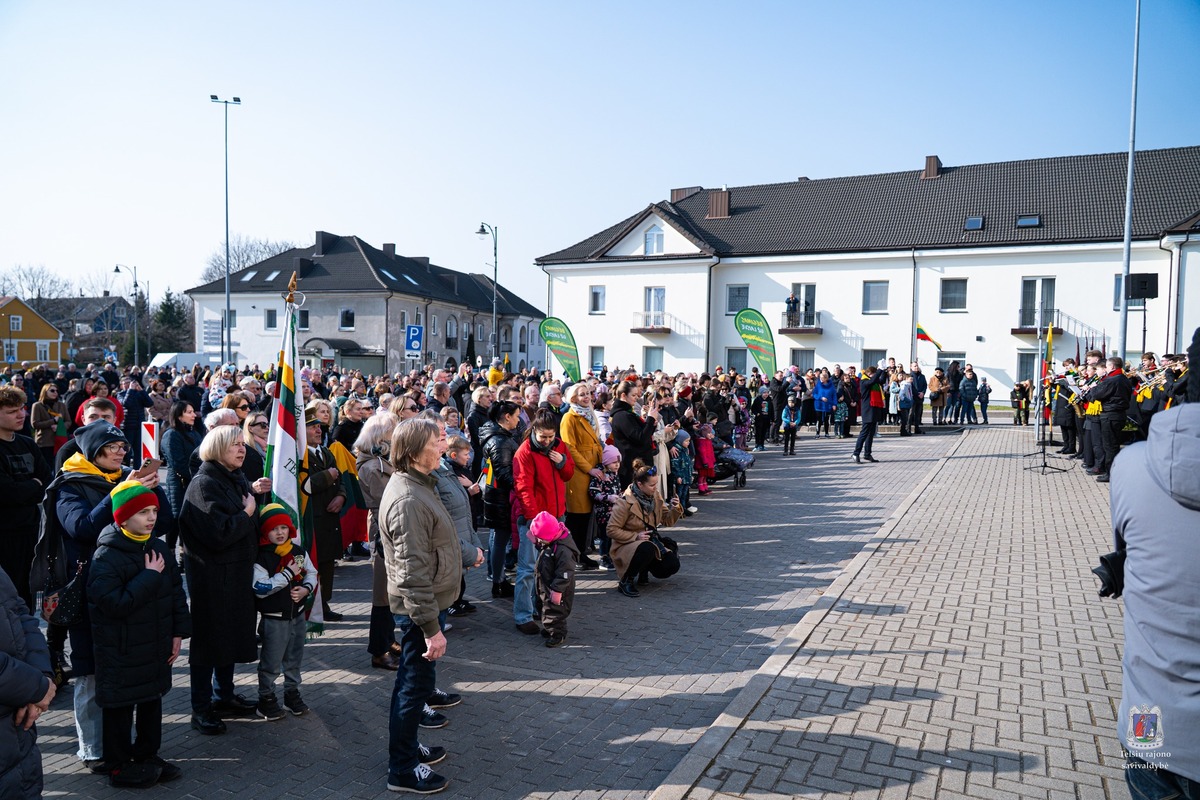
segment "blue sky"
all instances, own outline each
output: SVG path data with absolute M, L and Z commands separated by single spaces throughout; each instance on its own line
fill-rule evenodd
M 0 2 L 0 74 L 4 85 L 0 207 L 0 268 L 39 266 L 77 281 L 111 272 L 113 263 L 136 264 L 154 293 L 191 288 L 224 235 L 223 117 L 208 95 L 241 96 L 245 105 L 229 110 L 232 233 L 310 243 L 315 229 L 351 234 L 463 271 L 490 272 L 491 244 L 472 235 L 482 219 L 500 229 L 500 281 L 544 307 L 546 280 L 532 259 L 578 241 L 687 185 L 737 185 L 918 169 L 930 153 L 949 165 L 1127 150 L 1134 0 L 994 2 L 614 2 L 594 3 L 222 2 Z M 1200 144 L 1200 109 L 1185 95 L 1200 70 L 1200 4 L 1193 0 L 1146 0 L 1142 9 L 1138 149 Z

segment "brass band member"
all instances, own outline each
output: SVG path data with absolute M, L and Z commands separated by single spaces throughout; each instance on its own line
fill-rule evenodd
M 1122 358 L 1108 358 L 1108 373 L 1089 394 L 1090 401 L 1101 403 L 1099 418 L 1100 435 L 1103 451 L 1103 462 L 1095 466 L 1090 474 L 1096 475 L 1098 482 L 1107 483 L 1109 479 L 1109 470 L 1120 449 L 1120 437 L 1130 405 L 1132 397 L 1132 385 L 1125 373 Z

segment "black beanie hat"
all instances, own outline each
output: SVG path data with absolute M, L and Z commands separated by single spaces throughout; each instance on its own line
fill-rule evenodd
M 98 420 L 76 430 L 74 436 L 79 446 L 81 452 L 89 461 L 93 461 L 105 445 L 116 442 L 129 443 L 122 431 L 111 423 L 105 420 Z

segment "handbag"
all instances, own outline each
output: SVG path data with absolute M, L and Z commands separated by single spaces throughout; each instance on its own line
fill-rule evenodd
M 87 562 L 77 562 L 76 574 L 66 585 L 51 591 L 43 591 L 41 615 L 49 623 L 69 627 L 81 621 L 83 616 L 84 592 L 87 577 L 84 573 Z
M 940 398 L 940 391 L 935 390 L 929 392 L 929 398 L 932 402 Z

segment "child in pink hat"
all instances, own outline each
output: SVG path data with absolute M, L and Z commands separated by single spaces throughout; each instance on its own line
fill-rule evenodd
M 537 595 L 541 605 L 543 634 L 546 638 L 545 646 L 553 648 L 563 646 L 567 637 L 567 619 L 570 614 L 575 586 L 575 571 L 579 553 L 566 526 L 548 512 L 542 511 L 535 516 L 527 531 L 538 552 L 535 570 Z

